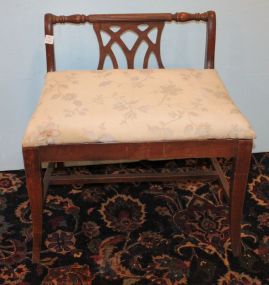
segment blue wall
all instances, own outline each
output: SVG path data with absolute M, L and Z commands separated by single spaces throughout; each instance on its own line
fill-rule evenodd
M 269 100 L 268 96 L 269 70 L 269 19 L 268 15 L 269 5 L 269 0 L 199 0 L 165 0 L 54 0 L 39 1 L 33 0 L 17 0 L 5 1 L 1 0 L 0 5 L 0 25 L 1 29 L 0 52 L 0 97 L 0 170 L 22 168 L 21 141 L 25 128 L 37 102 L 45 72 L 45 61 L 43 27 L 43 15 L 47 12 L 52 12 L 56 14 L 91 13 L 173 12 L 178 11 L 200 12 L 214 9 L 217 13 L 217 31 L 216 68 L 221 75 L 233 99 L 250 120 L 258 136 L 255 145 L 254 152 L 269 151 L 269 133 L 267 127 L 269 123 Z M 192 24 L 187 28 L 187 32 L 168 24 L 164 36 L 167 44 L 162 47 L 164 62 L 167 67 L 180 66 L 187 66 L 202 67 L 203 58 L 204 30 L 203 25 Z M 67 37 L 67 29 L 56 29 L 56 34 L 58 41 L 63 43 L 62 47 L 57 46 L 58 68 L 82 69 L 96 67 L 98 53 L 95 36 L 90 29 L 80 28 Z

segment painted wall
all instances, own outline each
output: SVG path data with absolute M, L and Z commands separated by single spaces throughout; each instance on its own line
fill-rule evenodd
M 0 170 L 23 168 L 21 152 L 21 141 L 26 125 L 37 102 L 45 72 L 45 61 L 43 29 L 43 15 L 47 12 L 52 12 L 56 14 L 91 13 L 173 12 L 178 11 L 200 12 L 214 9 L 217 13 L 217 32 L 216 67 L 222 77 L 233 99 L 249 119 L 257 133 L 257 137 L 254 152 L 269 151 L 269 133 L 267 127 L 269 123 L 269 98 L 268 94 L 269 72 L 269 19 L 268 14 L 269 4 L 268 0 L 187 0 L 71 0 L 48 0 L 44 1 L 28 0 L 16 0 L 8 1 L 0 0 L 0 85 Z M 189 26 L 179 27 L 167 26 L 164 35 L 164 40 L 168 42 L 162 46 L 164 62 L 167 67 L 182 66 L 202 67 L 204 38 L 204 27 L 194 23 Z M 71 25 L 68 29 L 56 29 L 57 41 L 63 43 L 62 47 L 57 46 L 58 68 L 80 69 L 96 68 L 98 52 L 95 37 L 92 30 L 80 27 L 76 31 Z

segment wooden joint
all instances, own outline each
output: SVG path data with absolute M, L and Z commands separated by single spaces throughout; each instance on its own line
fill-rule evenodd
M 228 181 L 219 163 L 216 158 L 212 158 L 211 161 L 212 164 L 214 168 L 217 172 L 218 174 L 218 178 L 219 182 L 222 186 L 224 190 L 227 197 L 228 199 L 230 195 L 230 186 Z
M 43 200 L 47 199 L 46 198 L 47 193 L 50 183 L 50 179 L 52 175 L 54 168 L 55 170 L 55 164 L 57 163 L 49 163 L 44 175 L 43 180 Z

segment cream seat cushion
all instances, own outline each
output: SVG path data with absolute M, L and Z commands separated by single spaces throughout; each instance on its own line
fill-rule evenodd
M 242 115 L 229 96 L 220 78 L 215 70 L 209 69 L 198 70 L 194 69 L 156 69 L 151 70 L 116 70 L 94 71 L 73 71 L 51 72 L 46 75 L 45 83 L 39 103 L 28 125 L 23 141 L 23 146 L 39 146 L 53 144 L 62 144 L 103 142 L 107 143 L 122 142 L 164 141 L 183 140 L 218 139 L 238 138 L 243 139 L 253 139 L 255 134 L 246 118 Z

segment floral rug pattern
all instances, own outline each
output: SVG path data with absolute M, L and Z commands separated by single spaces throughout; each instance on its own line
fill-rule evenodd
M 25 184 L 24 171 L 12 171 L 0 172 L 0 284 L 17 285 L 41 284 L 46 285 L 66 284 L 79 285 L 111 284 L 124 285 L 151 285 L 155 284 L 166 285 L 194 284 L 205 285 L 260 285 L 269 284 L 269 152 L 253 155 L 246 198 L 242 228 L 242 254 L 240 258 L 234 258 L 231 253 L 229 236 L 228 203 L 224 192 L 215 180 L 203 180 L 162 183 L 139 183 L 51 186 L 48 193 L 44 210 L 44 233 L 40 264 L 31 264 L 31 216 Z M 95 173 L 116 173 L 177 170 L 183 172 L 190 168 L 209 168 L 208 160 L 177 160 L 173 161 L 145 162 L 114 165 L 66 168 L 66 172 Z M 228 176 L 231 169 L 231 161 L 227 160 L 220 160 Z

